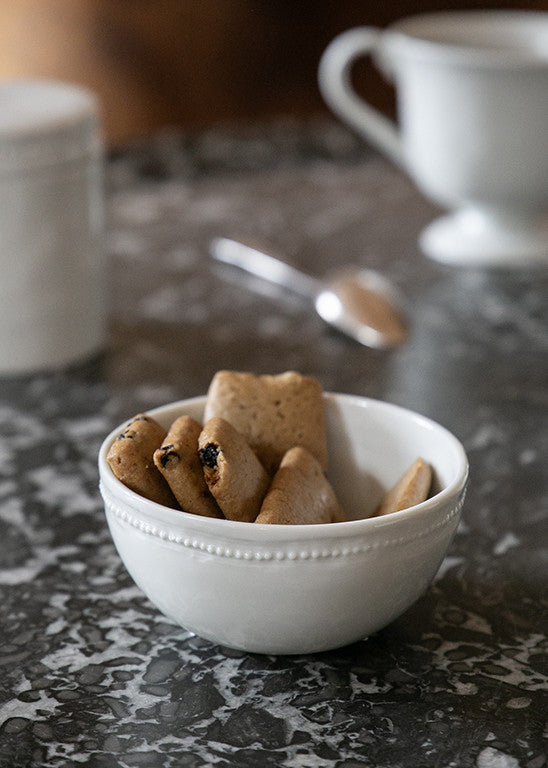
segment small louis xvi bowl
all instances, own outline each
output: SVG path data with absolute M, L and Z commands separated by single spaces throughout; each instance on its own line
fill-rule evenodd
M 202 517 L 164 507 L 132 492 L 114 476 L 105 458 L 122 425 L 106 437 L 99 454 L 100 485 L 110 532 L 120 556 L 133 579 L 161 613 L 200 636 L 227 647 L 258 653 L 294 654 L 324 651 L 360 640 L 390 623 L 410 606 L 427 587 L 441 563 L 460 519 L 468 472 L 467 458 L 460 442 L 442 426 L 411 411 L 384 402 L 343 394 L 324 394 L 330 467 L 328 475 L 349 521 L 314 525 L 264 525 Z M 433 466 L 435 479 L 432 497 L 407 510 L 380 517 L 369 517 L 385 492 L 419 455 Z M 183 412 L 201 421 L 205 396 L 164 406 L 148 412 L 166 428 Z

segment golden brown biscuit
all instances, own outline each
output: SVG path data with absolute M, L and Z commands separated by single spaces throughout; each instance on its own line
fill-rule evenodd
M 375 516 L 379 516 L 406 509 L 422 502 L 428 497 L 432 481 L 432 467 L 419 457 L 397 482 L 391 490 L 387 492 L 374 514 Z
M 285 453 L 291 448 L 298 445 L 307 449 L 319 462 L 323 470 L 327 471 L 327 451 L 324 404 L 321 385 L 317 380 L 291 371 L 276 375 L 258 375 L 229 371 L 220 371 L 213 377 L 208 392 L 204 415 L 205 421 L 218 415 L 230 422 L 245 438 L 269 474 L 274 475 Z
M 310 524 L 339 522 L 345 519 L 332 487 L 326 478 L 318 461 L 303 447 L 293 447 L 285 454 L 263 502 L 255 523 L 284 524 Z
M 175 497 L 183 510 L 195 514 L 210 517 L 223 518 L 222 514 L 206 483 L 198 452 L 198 439 L 203 427 L 198 421 L 187 415 L 182 415 L 173 422 L 160 448 L 155 451 L 153 457 L 155 465 L 168 483 Z
M 243 436 L 227 421 L 220 417 L 214 417 L 206 422 L 198 440 L 200 458 L 208 487 L 226 518 L 233 520 L 252 522 L 256 517 L 269 484 L 270 478 Z
M 161 444 L 166 434 L 165 430 L 151 417 L 143 414 L 137 414 L 115 440 L 108 453 L 107 460 L 115 476 L 130 489 L 148 499 L 172 508 L 180 508 L 167 483 L 154 464 L 153 457 L 154 452 Z

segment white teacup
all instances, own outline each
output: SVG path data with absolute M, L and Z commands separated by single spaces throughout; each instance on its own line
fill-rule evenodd
M 319 69 L 320 90 L 334 112 L 409 173 L 418 187 L 428 198 L 452 212 L 429 225 L 422 233 L 419 241 L 424 252 L 433 259 L 456 264 L 516 266 L 548 263 L 548 29 L 548 13 L 520 11 L 466 11 L 424 15 L 406 18 L 384 30 L 368 27 L 352 29 L 335 38 L 323 54 Z M 366 55 L 372 55 L 379 70 L 394 82 L 398 105 L 399 127 L 365 102 L 354 90 L 350 77 L 353 62 Z

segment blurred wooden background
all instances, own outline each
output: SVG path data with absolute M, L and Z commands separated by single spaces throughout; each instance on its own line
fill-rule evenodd
M 368 0 L 0 0 L 0 79 L 23 76 L 67 79 L 93 88 L 102 99 L 107 137 L 112 144 L 142 136 L 160 127 L 174 125 L 192 130 L 221 123 L 267 119 L 287 115 L 303 117 L 327 113 L 316 86 L 316 69 L 321 52 L 336 34 L 354 25 L 369 24 L 384 26 L 403 15 L 434 10 L 482 7 L 547 9 L 547 0 L 523 0 L 490 4 L 475 2 L 391 0 L 375 3 Z M 372 69 L 364 64 L 359 76 L 370 101 L 387 112 L 393 111 L 393 92 Z

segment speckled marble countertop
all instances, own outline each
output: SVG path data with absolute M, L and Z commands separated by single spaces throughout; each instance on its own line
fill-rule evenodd
M 546 763 L 542 734 L 546 705 L 545 633 L 547 480 L 548 432 L 547 273 L 460 271 L 428 262 L 416 249 L 417 234 L 436 212 L 400 173 L 330 122 L 302 125 L 287 123 L 235 133 L 221 130 L 189 138 L 170 133 L 118 153 L 108 161 L 108 248 L 111 281 L 109 345 L 103 357 L 65 371 L 0 381 L 0 764 L 1 768 L 87 766 L 107 768 L 228 766 L 318 768 L 542 768 Z M 125 572 L 108 534 L 97 485 L 96 453 L 104 434 L 134 412 L 180 398 L 204 393 L 213 373 L 220 367 L 273 373 L 293 368 L 318 377 L 325 389 L 373 396 L 404 405 L 440 421 L 463 441 L 471 463 L 471 481 L 462 523 L 433 585 L 406 614 L 375 636 L 346 648 L 309 657 L 263 657 L 218 648 L 169 623 L 151 606 Z M 403 288 L 409 300 L 413 336 L 406 346 L 390 353 L 368 350 L 327 329 L 301 300 L 265 285 L 259 293 L 212 267 L 206 253 L 209 237 L 220 234 L 257 238 L 275 246 L 293 262 L 318 274 L 345 260 L 383 269 Z

